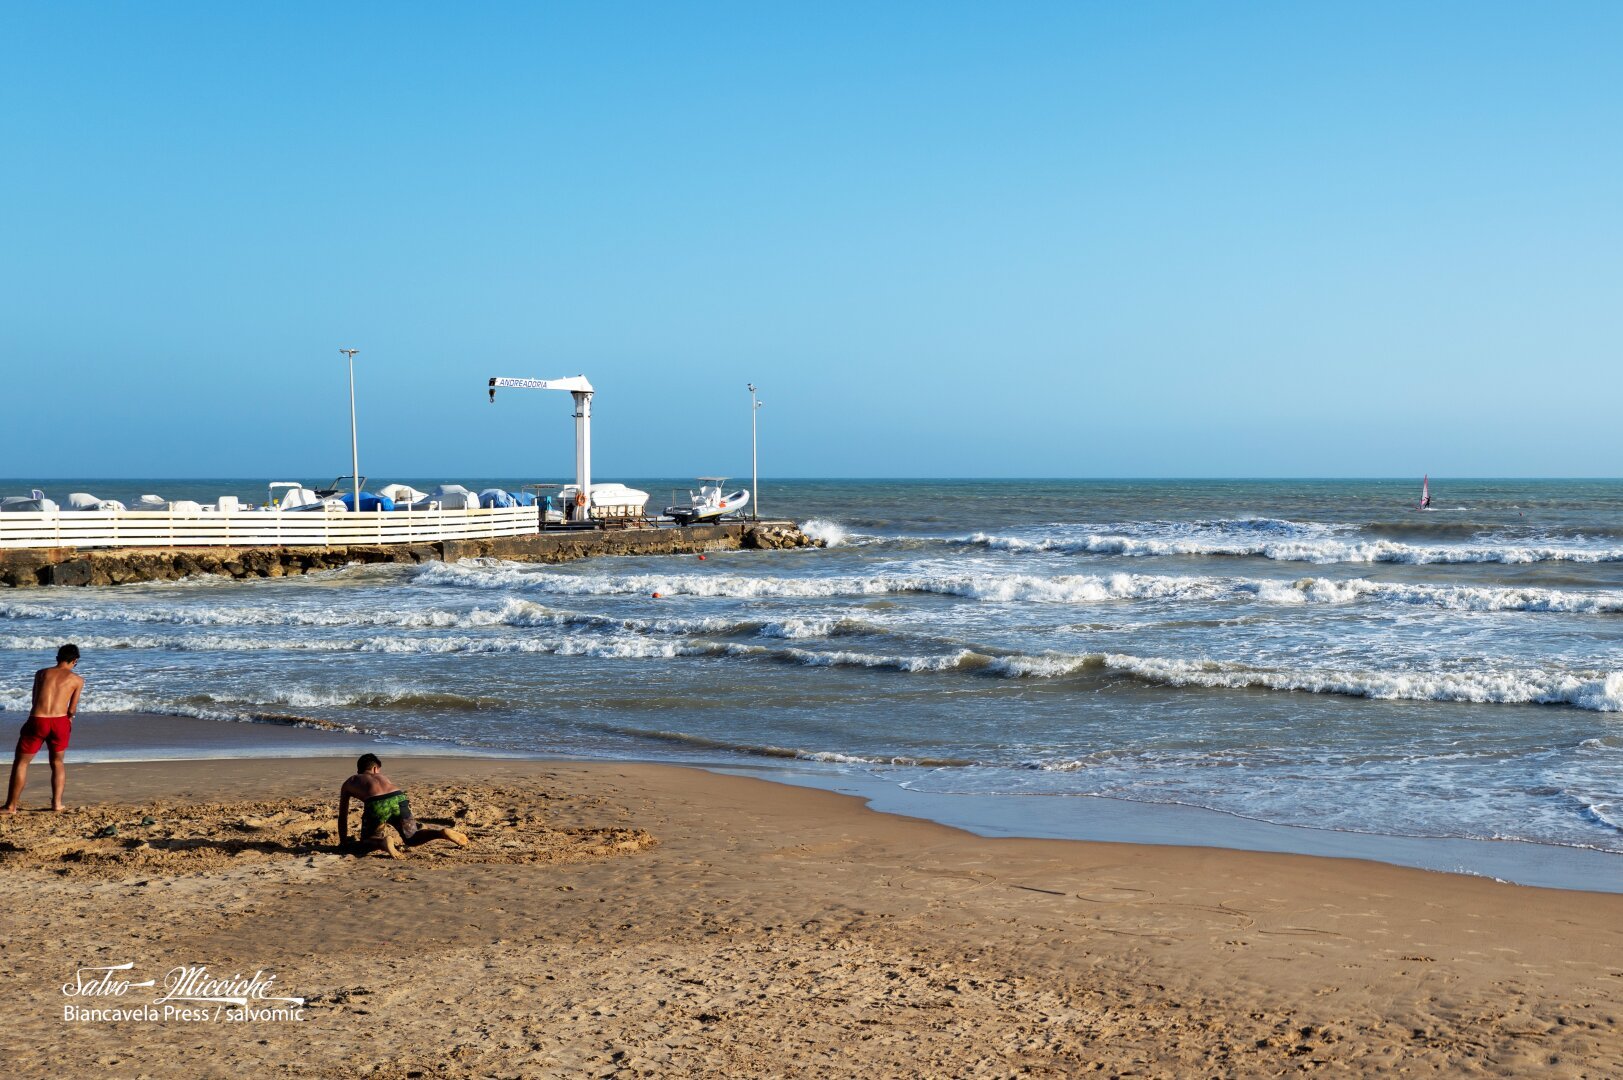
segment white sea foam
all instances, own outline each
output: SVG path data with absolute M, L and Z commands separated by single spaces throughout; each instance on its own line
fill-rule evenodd
M 713 617 L 634 619 L 555 610 L 526 599 L 508 599 L 498 608 L 474 608 L 466 611 L 335 608 L 308 610 L 270 607 L 216 606 L 191 609 L 106 605 L 51 605 L 24 603 L 0 603 L 0 619 L 34 619 L 46 621 L 89 621 L 186 626 L 443 629 L 468 629 L 492 627 L 596 627 L 658 633 L 729 633 L 754 625 L 747 621 Z
M 85 692 L 82 708 L 100 713 L 148 713 L 227 722 L 268 722 L 280 725 L 361 734 L 389 734 L 384 731 L 366 726 L 275 712 L 265 712 L 266 708 L 284 704 L 273 700 L 261 702 L 256 699 L 247 699 L 231 704 L 225 699 L 177 699 L 156 694 L 113 691 L 91 685 Z M 0 712 L 27 712 L 31 705 L 31 698 L 27 692 L 0 691 Z
M 803 523 L 801 529 L 804 534 L 815 540 L 822 540 L 827 547 L 835 547 L 844 545 L 850 542 L 852 538 L 848 530 L 838 523 L 829 520 L 813 518 Z
M 821 598 L 916 593 L 948 595 L 989 602 L 1084 604 L 1126 600 L 1214 601 L 1233 600 L 1288 605 L 1312 603 L 1341 604 L 1362 601 L 1438 607 L 1451 610 L 1554 612 L 1589 614 L 1623 613 L 1623 593 L 1571 591 L 1525 587 L 1457 586 L 1379 582 L 1366 579 L 1303 578 L 1292 581 L 1199 575 L 1083 574 L 1049 576 L 991 571 L 965 573 L 936 571 L 808 578 L 730 575 L 567 575 L 512 568 L 435 564 L 424 570 L 422 579 L 432 584 L 582 596 L 638 595 L 657 591 L 669 596 L 749 598 Z
M 1104 654 L 989 655 L 965 648 L 949 655 L 907 656 L 794 649 L 771 650 L 758 646 L 731 646 L 731 655 L 764 656 L 815 666 L 856 666 L 914 673 L 958 671 L 1012 678 L 1062 678 L 1093 670 L 1119 674 L 1160 685 L 1231 689 L 1261 689 L 1385 699 L 1510 704 L 1560 704 L 1600 712 L 1623 711 L 1623 672 L 1566 673 L 1540 670 L 1476 671 L 1455 673 L 1287 670 L 1269 670 L 1220 661 Z
M 1588 710 L 1606 712 L 1623 711 L 1623 672 L 1567 673 L 1538 670 L 1465 672 L 1459 673 L 1336 671 L 1271 671 L 1213 661 L 1136 657 L 1111 653 L 1101 658 L 1103 667 L 1161 685 L 1294 691 L 1383 699 L 1511 704 L 1565 704 Z
M 419 580 L 427 584 L 498 590 L 513 590 L 568 596 L 661 595 L 731 598 L 820 598 L 915 593 L 932 593 L 980 600 L 1072 603 L 1135 598 L 1213 598 L 1226 588 L 1219 579 L 1126 574 L 1047 577 L 1029 574 L 924 572 L 908 574 L 845 575 L 822 577 L 787 577 L 693 574 L 564 574 L 502 566 L 493 567 L 464 564 L 431 564 L 419 572 Z
M 1164 535 L 1135 535 L 1119 533 L 1090 533 L 1074 535 L 1068 530 L 1060 535 L 1031 538 L 976 532 L 962 542 L 1011 553 L 1057 553 L 1111 555 L 1134 557 L 1183 556 L 1257 557 L 1272 560 L 1321 564 L 1354 563 L 1448 564 L 1479 563 L 1519 564 L 1558 561 L 1584 563 L 1623 562 L 1623 548 L 1558 545 L 1487 544 L 1417 545 L 1388 540 L 1352 540 L 1321 536 L 1273 538 L 1220 531 L 1169 531 Z
M 86 649 L 127 649 L 230 653 L 276 651 L 299 652 L 347 652 L 424 655 L 461 653 L 476 654 L 527 653 L 593 657 L 609 659 L 660 658 L 719 654 L 723 646 L 661 639 L 641 635 L 497 636 L 420 636 L 386 635 L 351 638 L 326 638 L 306 637 L 279 639 L 239 635 L 152 635 L 81 635 L 77 644 Z M 56 648 L 58 639 L 35 636 L 0 636 L 0 649 L 40 651 Z
M 1623 613 L 1623 594 L 1615 592 L 1585 592 L 1524 587 L 1454 586 L 1379 582 L 1363 579 L 1302 578 L 1291 582 L 1269 581 L 1237 581 L 1236 589 L 1254 591 L 1258 599 L 1271 603 L 1286 604 L 1316 603 L 1339 604 L 1364 600 L 1435 607 L 1453 610 L 1494 612 L 1513 611 L 1600 614 Z

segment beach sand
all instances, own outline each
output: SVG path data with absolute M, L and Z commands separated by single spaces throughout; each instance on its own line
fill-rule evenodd
M 425 823 L 454 820 L 473 837 L 469 849 L 426 844 L 399 860 L 333 854 L 335 794 L 353 759 L 237 760 L 72 766 L 67 815 L 27 812 L 0 822 L 0 970 L 8 998 L 4 1066 L 10 1076 L 1076 1076 L 1464 1075 L 1606 1077 L 1623 1076 L 1623 895 L 1537 889 L 1356 861 L 1190 848 L 978 837 L 931 823 L 874 813 L 846 796 L 669 766 L 396 756 L 385 765 Z M 153 989 L 112 997 L 65 997 L 79 967 L 126 964 L 129 979 L 159 979 L 175 966 L 206 964 L 213 976 L 274 972 L 276 994 L 308 998 L 301 1020 L 65 1021 L 64 1005 L 129 1008 L 153 1000 Z M 45 773 L 35 769 L 26 802 L 41 803 Z

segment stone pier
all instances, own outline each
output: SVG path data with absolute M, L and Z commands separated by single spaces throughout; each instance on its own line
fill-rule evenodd
M 96 549 L 56 548 L 0 549 L 0 584 L 15 587 L 109 585 L 178 579 L 202 573 L 242 579 L 294 576 L 359 563 L 416 563 L 486 557 L 525 562 L 555 563 L 606 555 L 693 554 L 717 550 L 755 549 L 764 550 L 824 546 L 790 521 L 757 521 L 700 526 L 594 530 L 552 530 L 529 535 L 398 544 L 321 547 L 221 547 Z

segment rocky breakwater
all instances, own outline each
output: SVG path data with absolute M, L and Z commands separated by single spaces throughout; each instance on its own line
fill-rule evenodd
M 179 579 L 196 575 L 226 576 L 240 579 L 294 576 L 361 563 L 415 563 L 489 557 L 528 562 L 561 562 L 608 555 L 684 554 L 728 549 L 775 550 L 824 546 L 791 522 L 752 522 L 691 527 L 602 530 L 557 530 L 521 536 L 399 544 L 316 547 L 217 547 L 101 549 L 49 548 L 0 550 L 0 583 L 14 587 L 111 585 Z

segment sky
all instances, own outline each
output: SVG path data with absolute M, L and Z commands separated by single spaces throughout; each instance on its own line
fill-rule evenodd
M 345 346 L 355 346 L 362 471 L 372 476 L 571 476 L 573 439 L 568 394 L 513 390 L 486 404 L 487 377 L 587 375 L 595 385 L 595 478 L 749 473 L 749 380 L 759 385 L 763 476 L 1623 476 L 1617 370 L 1623 322 L 1623 5 L 1612 3 L 657 3 L 0 3 L 0 477 L 227 476 L 322 479 L 350 470 Z

